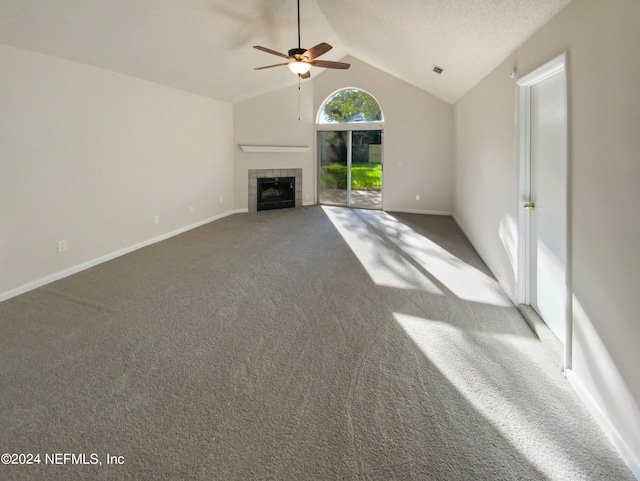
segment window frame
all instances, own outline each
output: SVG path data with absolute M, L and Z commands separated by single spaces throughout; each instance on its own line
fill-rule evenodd
M 377 98 L 367 91 L 357 87 L 343 87 L 333 92 L 324 99 L 317 112 L 315 124 L 316 124 L 318 130 L 371 130 L 382 129 L 382 125 L 384 122 L 384 113 L 381 105 Z M 332 122 L 323 122 L 325 108 L 326 104 L 335 96 L 342 91 L 347 91 L 349 90 L 358 91 L 364 93 L 376 102 L 380 111 L 381 120 L 371 121 Z M 350 126 L 347 128 L 335 128 L 338 126 Z M 358 126 L 358 128 L 354 128 L 354 126 Z

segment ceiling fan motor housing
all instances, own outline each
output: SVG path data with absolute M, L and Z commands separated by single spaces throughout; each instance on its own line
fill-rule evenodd
M 290 57 L 294 58 L 299 61 L 303 59 L 302 54 L 306 53 L 306 49 L 300 48 L 293 48 L 288 51 L 289 58 Z

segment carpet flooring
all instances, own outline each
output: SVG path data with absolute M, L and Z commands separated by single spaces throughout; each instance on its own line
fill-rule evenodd
M 0 451 L 39 454 L 41 463 L 0 465 L 1 480 L 624 480 L 634 478 L 563 377 L 555 348 L 544 345 L 509 300 L 451 218 L 316 206 L 233 215 L 0 303 Z

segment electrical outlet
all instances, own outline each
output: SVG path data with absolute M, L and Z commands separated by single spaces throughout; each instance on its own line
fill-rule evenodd
M 153 220 L 154 224 L 159 224 L 160 219 L 158 214 L 153 217 Z
M 305 200 L 309 201 L 307 200 L 309 200 L 309 196 L 307 193 L 305 196 Z
M 219 197 L 219 203 L 222 204 L 223 202 L 223 197 L 221 197 L 223 196 Z
M 194 210 L 194 206 L 189 206 L 189 213 L 192 214 L 193 214 Z
M 58 254 L 67 250 L 67 240 L 60 240 L 59 242 L 58 240 L 57 248 Z
M 419 194 L 415 196 L 417 202 L 418 201 L 420 200 L 420 195 Z

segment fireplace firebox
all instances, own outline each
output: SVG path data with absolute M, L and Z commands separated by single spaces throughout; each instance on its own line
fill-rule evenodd
M 257 210 L 279 209 L 284 208 L 295 207 L 295 177 L 274 177 L 270 178 L 257 178 Z

